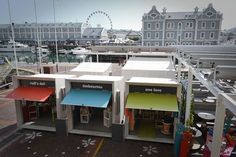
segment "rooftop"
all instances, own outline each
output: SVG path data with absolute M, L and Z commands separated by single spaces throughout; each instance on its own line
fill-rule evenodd
M 84 62 L 80 64 L 75 68 L 70 71 L 72 72 L 105 72 L 113 65 L 110 63 L 102 63 L 86 62 Z
M 161 84 L 165 85 L 163 84 L 172 85 L 177 85 L 179 84 L 177 80 L 175 79 L 161 78 L 157 78 L 141 77 L 133 77 L 128 81 L 126 82 L 129 83 L 137 83 L 144 84 L 142 83 L 149 84 Z
M 140 70 L 157 71 L 174 71 L 174 66 L 170 59 L 168 58 L 157 58 L 159 59 L 151 58 L 145 58 L 145 59 L 141 57 L 135 57 L 137 58 L 132 58 L 129 60 L 127 62 L 123 68 L 121 69 L 124 70 Z
M 67 80 L 74 80 L 83 81 L 81 80 L 88 81 L 106 81 L 110 82 L 119 81 L 123 79 L 123 77 L 121 76 L 112 76 L 96 75 L 85 75 L 81 76 L 77 78 L 71 78 Z

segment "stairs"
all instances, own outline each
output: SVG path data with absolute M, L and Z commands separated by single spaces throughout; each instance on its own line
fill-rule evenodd
M 31 104 L 33 105 L 28 105 L 28 108 L 29 120 L 33 120 L 37 119 L 37 109 L 36 104 Z

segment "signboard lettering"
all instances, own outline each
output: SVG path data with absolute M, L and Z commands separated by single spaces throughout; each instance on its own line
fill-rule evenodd
M 177 92 L 177 87 L 171 87 L 155 86 L 144 86 L 134 85 L 130 85 L 129 88 L 129 92 L 136 92 L 151 93 L 155 93 L 170 94 L 176 94 Z

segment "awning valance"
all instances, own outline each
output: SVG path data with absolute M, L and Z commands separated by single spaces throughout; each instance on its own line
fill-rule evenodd
M 133 109 L 153 110 L 164 111 L 178 112 L 177 96 L 176 95 L 168 94 L 163 94 L 145 93 L 129 93 L 127 100 L 126 107 L 126 108 Z
M 101 90 L 83 89 L 71 89 L 67 95 L 65 97 L 61 103 L 61 104 L 65 105 L 80 106 L 86 106 L 100 108 L 106 108 L 109 102 L 111 96 L 111 92 L 107 90 Z
M 30 87 L 19 87 L 15 89 L 9 94 L 5 97 L 7 98 L 11 98 L 17 100 L 36 101 L 41 102 L 42 102 L 46 101 L 51 94 L 54 93 L 54 88 L 37 87 L 32 87 L 28 86 Z

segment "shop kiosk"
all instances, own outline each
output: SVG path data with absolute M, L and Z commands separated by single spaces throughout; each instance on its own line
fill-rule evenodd
M 163 78 L 175 78 L 175 76 L 176 72 L 172 61 L 171 58 L 165 57 L 167 58 L 154 58 L 136 57 L 134 58 L 130 58 L 122 69 L 122 71 L 121 72 L 125 79 L 126 80 L 130 79 L 132 77 L 144 77 Z
M 17 122 L 18 127 L 23 128 L 41 130 L 52 131 L 56 130 L 55 126 L 55 122 L 57 118 L 62 118 L 65 114 L 65 110 L 58 104 L 61 100 L 62 94 L 62 88 L 65 87 L 65 83 L 64 78 L 76 77 L 72 75 L 47 74 L 36 74 L 38 75 L 26 76 L 13 76 L 13 82 L 14 90 L 9 94 L 5 97 L 15 99 L 15 103 Z
M 126 126 L 126 139 L 132 139 L 150 141 L 170 143 L 173 143 L 176 124 L 178 120 L 179 107 L 178 103 L 180 99 L 181 86 L 179 84 L 176 79 L 157 78 L 137 77 L 133 77 L 125 83 L 125 92 L 126 102 L 125 106 Z
M 85 75 L 77 78 L 66 79 L 66 85 L 65 92 L 66 90 L 66 95 L 60 105 L 66 106 L 67 109 L 68 127 L 69 132 L 73 133 L 90 135 L 110 137 L 112 136 L 112 125 L 119 124 L 122 122 L 124 113 L 124 95 L 124 86 L 123 77 L 117 76 L 107 76 L 89 75 Z
M 110 63 L 102 63 L 88 62 L 84 62 L 82 63 L 81 63 L 76 67 L 68 72 L 70 73 L 68 74 L 77 75 L 75 76 L 90 75 L 111 75 L 112 71 L 112 64 Z

